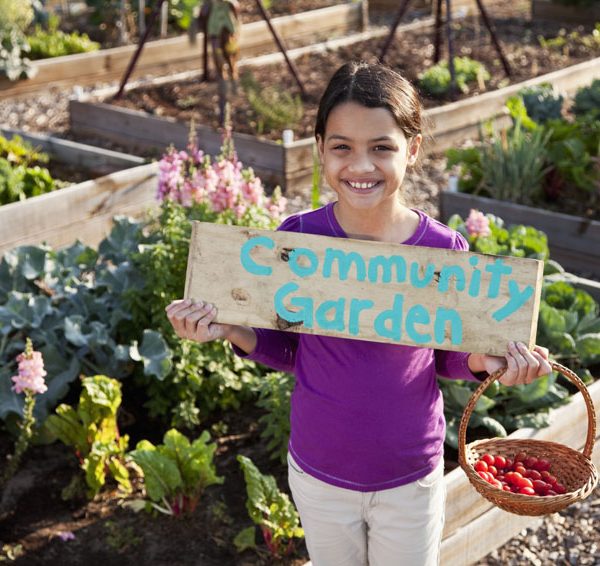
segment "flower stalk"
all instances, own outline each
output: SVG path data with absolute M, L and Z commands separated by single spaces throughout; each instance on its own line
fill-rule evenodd
M 35 419 L 34 415 L 35 401 L 35 395 L 43 393 L 48 389 L 43 378 L 48 374 L 45 370 L 41 353 L 33 350 L 31 339 L 27 338 L 25 351 L 17 356 L 18 368 L 18 374 L 12 377 L 13 385 L 12 389 L 19 394 L 24 392 L 25 396 L 23 411 L 23 417 L 19 425 L 19 435 L 15 444 L 14 454 L 10 458 L 0 478 L 0 485 L 4 485 L 14 476 L 34 434 Z

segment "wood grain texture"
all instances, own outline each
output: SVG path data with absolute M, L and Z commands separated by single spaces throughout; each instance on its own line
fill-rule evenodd
M 449 250 L 335 238 L 287 232 L 274 232 L 194 222 L 189 258 L 185 297 L 214 303 L 219 308 L 218 321 L 228 323 L 377 341 L 418 345 L 458 351 L 481 352 L 500 355 L 505 352 L 508 340 L 520 340 L 531 347 L 535 338 L 543 264 L 535 260 L 489 256 Z M 518 289 L 523 289 L 531 287 L 531 297 L 505 319 L 498 315 Z M 241 250 L 248 248 L 248 261 L 271 271 L 270 275 L 254 275 L 242 265 Z M 290 312 L 304 309 L 296 302 L 308 297 L 315 305 L 308 310 L 315 316 L 296 320 Z M 401 269 L 389 268 L 390 281 L 383 282 L 383 270 L 378 262 L 384 264 L 389 260 L 399 263 Z M 274 303 L 286 284 L 297 285 L 282 301 L 278 313 Z M 464 286 L 458 286 L 455 277 L 449 275 L 452 266 L 465 275 Z M 479 291 L 470 296 L 468 291 L 478 271 L 481 280 Z M 491 273 L 500 263 L 507 268 L 506 276 L 497 278 Z M 452 323 L 443 321 L 445 312 L 456 313 Z M 498 284 L 497 296 L 488 291 L 494 287 L 494 279 Z M 458 326 L 462 327 L 462 338 L 458 340 Z M 414 283 L 416 279 L 426 281 L 422 285 Z M 355 301 L 373 301 L 369 305 Z

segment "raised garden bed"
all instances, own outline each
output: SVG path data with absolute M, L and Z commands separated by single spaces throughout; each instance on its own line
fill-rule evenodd
M 547 20 L 564 23 L 573 23 L 588 24 L 592 22 L 600 21 L 600 3 L 594 1 L 588 5 L 578 5 L 576 6 L 563 4 L 549 0 L 531 0 L 531 10 L 532 18 L 542 20 Z
M 466 54 L 487 64 L 492 77 L 484 92 L 475 86 L 457 101 L 426 99 L 426 116 L 432 124 L 430 149 L 442 150 L 467 137 L 477 135 L 482 120 L 506 120 L 504 105 L 507 98 L 526 86 L 550 81 L 559 90 L 570 92 L 592 80 L 600 71 L 600 58 L 594 58 L 595 52 L 584 49 L 572 49 L 569 56 L 540 47 L 537 41 L 537 33 L 558 33 L 558 28 L 532 23 L 524 37 L 522 20 L 506 19 L 497 21 L 496 26 L 512 64 L 513 76 L 509 86 L 487 35 L 482 32 L 476 18 L 463 21 L 455 39 L 457 53 Z M 197 82 L 196 75 L 178 75 L 170 83 L 162 79 L 153 85 L 131 90 L 118 104 L 109 104 L 114 89 L 70 103 L 71 127 L 74 136 L 95 135 L 138 151 L 162 148 L 169 142 L 182 147 L 188 140 L 189 121 L 194 118 L 202 148 L 209 152 L 218 151 L 220 136 L 217 132 L 216 85 Z M 280 183 L 288 192 L 308 185 L 312 168 L 312 127 L 321 90 L 334 69 L 349 59 L 368 59 L 377 56 L 387 30 L 381 30 L 290 52 L 305 81 L 308 93 L 302 120 L 295 128 L 298 141 L 282 146 L 279 142 L 280 130 L 253 137 L 253 118 L 248 112 L 249 105 L 241 89 L 232 100 L 234 133 L 239 156 L 267 179 Z M 416 80 L 419 73 L 431 64 L 431 29 L 424 29 L 424 23 L 402 25 L 387 60 L 412 80 Z M 295 93 L 296 86 L 289 73 L 276 54 L 247 61 L 242 70 L 251 67 L 255 80 L 267 86 L 276 75 L 283 89 Z
M 136 49 L 135 44 L 88 53 L 37 61 L 32 64 L 38 71 L 33 78 L 16 82 L 0 79 L 0 99 L 38 91 L 51 86 L 67 87 L 121 79 Z M 366 4 L 361 1 L 342 4 L 281 17 L 273 18 L 272 23 L 282 37 L 289 43 L 303 44 L 363 29 L 367 26 Z M 149 73 L 165 72 L 169 67 L 175 66 L 179 69 L 197 69 L 201 67 L 203 43 L 202 35 L 198 34 L 196 45 L 190 45 L 187 35 L 161 40 L 151 41 L 145 46 L 132 78 L 143 76 Z M 263 52 L 276 50 L 276 46 L 265 21 L 257 21 L 243 25 L 240 39 L 241 57 L 248 57 Z
M 50 135 L 30 133 L 6 128 L 0 128 L 0 135 L 9 138 L 16 135 L 50 157 L 50 172 L 65 172 L 65 177 L 58 174 L 52 176 L 65 181 L 79 182 L 144 164 L 144 158 L 120 152 L 80 143 Z
M 54 247 L 67 245 L 78 239 L 89 245 L 94 245 L 107 235 L 113 225 L 113 216 L 120 214 L 139 217 L 155 204 L 155 195 L 157 183 L 158 164 L 148 164 L 121 171 L 95 179 L 76 184 L 50 193 L 0 207 L 0 254 L 20 245 L 46 243 Z
M 563 265 L 565 269 L 600 277 L 600 222 L 544 209 L 530 207 L 478 196 L 445 190 L 440 193 L 440 205 L 441 219 L 445 222 L 454 214 L 458 214 L 465 218 L 471 209 L 478 209 L 485 213 L 491 213 L 505 219 L 512 224 L 523 224 L 530 225 L 546 233 L 551 252 L 551 257 Z

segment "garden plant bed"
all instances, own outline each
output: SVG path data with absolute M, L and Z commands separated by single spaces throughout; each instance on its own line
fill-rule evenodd
M 271 559 L 262 543 L 257 552 L 249 551 L 237 555 L 231 541 L 238 531 L 250 524 L 245 507 L 245 485 L 235 457 L 238 452 L 251 457 L 263 473 L 273 474 L 281 488 L 287 491 L 286 467 L 270 459 L 260 438 L 257 420 L 261 412 L 252 407 L 244 407 L 235 413 L 223 414 L 220 418 L 229 428 L 217 441 L 218 448 L 216 460 L 218 473 L 226 477 L 225 484 L 208 488 L 193 516 L 186 519 L 175 519 L 164 516 L 153 518 L 144 513 L 136 514 L 120 505 L 114 492 L 108 492 L 91 502 L 77 501 L 67 503 L 61 500 L 60 493 L 77 469 L 74 456 L 60 444 L 32 448 L 25 460 L 22 470 L 2 496 L 0 504 L 0 542 L 22 554 L 15 564 L 30 565 L 58 563 L 64 566 L 107 563 L 113 565 L 142 563 L 160 566 L 175 563 L 183 565 L 207 566 L 280 564 L 299 566 L 307 561 L 305 546 L 301 544 L 295 557 L 278 562 Z M 448 459 L 445 479 L 448 495 L 441 563 L 445 566 L 462 566 L 476 562 L 524 529 L 538 525 L 542 519 L 511 515 L 497 509 L 477 494 L 455 462 Z M 551 426 L 542 430 L 520 429 L 513 437 L 550 440 L 578 448 L 583 446 L 585 434 L 581 424 L 586 422 L 585 403 L 578 393 L 569 404 L 554 411 Z M 140 431 L 135 424 L 136 413 L 122 414 L 122 431 L 131 435 L 130 446 L 141 436 L 157 441 L 152 435 L 152 428 Z M 589 387 L 596 411 L 600 410 L 600 382 Z M 0 440 L 0 457 L 11 451 L 11 444 L 5 433 Z M 63 542 L 59 534 L 71 531 L 75 536 L 74 540 Z M 593 460 L 600 465 L 600 450 L 595 448 Z
M 10 203 L 0 207 L 0 254 L 20 245 L 46 243 L 54 247 L 58 247 L 70 244 L 78 239 L 89 245 L 95 245 L 107 235 L 112 226 L 114 216 L 120 214 L 138 217 L 143 215 L 156 204 L 157 164 L 148 164 L 121 171 L 18 202 Z
M 78 183 L 112 173 L 117 171 L 144 164 L 144 158 L 116 151 L 104 149 L 100 147 L 79 143 L 50 135 L 30 133 L 0 127 L 0 135 L 9 138 L 16 135 L 37 149 L 47 154 L 50 158 L 49 169 L 53 177 L 69 182 Z
M 552 258 L 562 264 L 567 269 L 600 279 L 600 221 L 561 213 L 559 210 L 550 210 L 535 208 L 459 192 L 441 191 L 440 196 L 441 221 L 446 222 L 454 213 L 466 218 L 472 208 L 507 219 L 511 224 L 527 224 L 545 232 L 547 236 Z
M 33 62 L 37 74 L 30 79 L 13 82 L 0 78 L 0 99 L 38 91 L 51 86 L 69 87 L 121 78 L 136 50 L 136 44 L 93 52 L 41 60 Z M 340 4 L 302 13 L 298 8 L 293 14 L 273 18 L 272 23 L 284 40 L 294 46 L 301 45 L 363 29 L 368 25 L 365 5 L 361 2 Z M 145 46 L 131 78 L 167 71 L 175 65 L 179 69 L 199 69 L 202 63 L 203 43 L 202 33 L 197 35 L 196 45 L 191 45 L 187 35 L 152 41 Z M 257 21 L 242 25 L 240 40 L 241 57 L 247 57 L 266 52 L 271 52 L 278 49 L 265 21 Z
M 434 149 L 442 150 L 459 140 L 476 134 L 482 119 L 505 118 L 504 101 L 526 84 L 550 81 L 559 89 L 569 92 L 591 81 L 600 67 L 599 49 L 574 48 L 567 54 L 540 47 L 537 39 L 538 33 L 550 37 L 558 33 L 558 26 L 550 23 L 528 22 L 514 18 L 497 18 L 495 24 L 512 66 L 513 75 L 510 81 L 505 77 L 486 31 L 476 18 L 468 18 L 456 25 L 455 38 L 456 52 L 484 62 L 492 75 L 485 92 L 475 85 L 457 100 L 425 98 L 426 115 L 433 124 Z M 187 142 L 189 122 L 193 117 L 198 128 L 201 147 L 210 153 L 219 148 L 216 84 L 198 83 L 197 77 L 182 76 L 172 81 L 130 90 L 124 99 L 116 102 L 110 100 L 114 90 L 96 98 L 70 102 L 71 128 L 74 135 L 97 135 L 139 151 L 166 146 L 169 142 L 181 147 Z M 281 138 L 281 131 L 263 132 L 256 141 L 256 117 L 248 110 L 249 105 L 242 88 L 232 100 L 232 118 L 238 152 L 242 160 L 269 178 L 274 178 L 288 190 L 307 183 L 312 169 L 312 132 L 318 99 L 331 73 L 341 64 L 350 59 L 373 59 L 377 57 L 386 33 L 382 30 L 366 40 L 364 36 L 337 42 L 338 49 L 302 49 L 292 52 L 308 93 L 301 122 L 293 126 L 298 141 L 283 147 L 276 142 Z M 416 80 L 419 73 L 430 66 L 433 53 L 431 31 L 420 24 L 402 26 L 386 60 L 412 80 Z M 270 85 L 274 76 L 278 76 L 281 87 L 295 94 L 297 87 L 283 62 L 269 66 L 264 58 L 246 62 L 259 84 Z

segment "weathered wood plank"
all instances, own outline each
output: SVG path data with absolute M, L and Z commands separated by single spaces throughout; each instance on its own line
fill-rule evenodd
M 0 79 L 0 98 L 37 91 L 49 84 L 55 86 L 70 84 L 87 84 L 117 78 L 124 72 L 136 48 L 135 44 L 93 52 L 37 61 L 33 63 L 38 72 L 33 78 L 17 82 Z M 340 5 L 272 19 L 272 23 L 286 41 L 310 41 L 365 29 L 363 2 L 349 2 Z M 151 70 L 164 70 L 175 63 L 180 68 L 199 68 L 202 59 L 203 47 L 202 34 L 198 34 L 196 44 L 191 46 L 186 35 L 173 38 L 148 42 L 144 48 L 132 77 L 133 79 L 147 74 Z M 261 20 L 243 25 L 240 37 L 240 51 L 242 57 L 250 57 L 266 50 L 272 50 L 276 48 L 273 38 L 265 22 Z
M 600 20 L 600 7 L 597 3 L 585 6 L 562 5 L 557 3 L 546 0 L 532 0 L 531 5 L 532 19 L 549 20 L 557 22 L 589 24 Z
M 478 209 L 486 213 L 492 213 L 504 219 L 506 223 L 531 225 L 547 234 L 552 259 L 556 260 L 566 268 L 584 272 L 600 273 L 600 222 L 538 208 L 534 208 L 503 201 L 458 192 L 442 191 L 440 195 L 441 218 L 446 222 L 453 214 L 468 215 L 471 208 Z
M 374 341 L 419 345 L 459 351 L 503 354 L 509 338 L 522 341 L 532 348 L 535 338 L 543 262 L 519 258 L 500 258 L 451 250 L 337 238 L 287 232 L 277 232 L 194 222 L 189 258 L 185 297 L 206 300 L 218 306 L 220 322 L 267 328 L 284 328 L 295 331 Z
M 80 166 L 87 171 L 91 171 L 97 174 L 104 175 L 132 167 L 145 164 L 145 158 L 79 143 L 49 135 L 35 134 L 7 128 L 0 128 L 0 134 L 6 137 L 20 136 L 24 140 L 48 154 L 53 160 L 72 165 Z
M 46 243 L 55 246 L 70 244 L 78 238 L 89 244 L 95 244 L 110 231 L 113 215 L 121 214 L 140 216 L 156 204 L 155 197 L 157 186 L 158 164 L 149 164 L 112 174 L 93 181 L 89 181 L 24 201 L 0 206 L 0 253 L 20 245 Z

